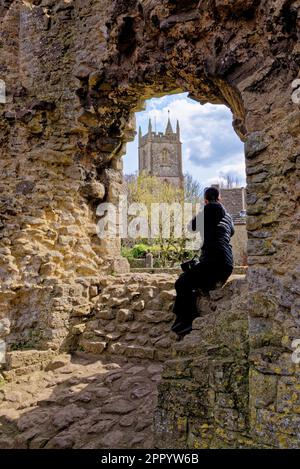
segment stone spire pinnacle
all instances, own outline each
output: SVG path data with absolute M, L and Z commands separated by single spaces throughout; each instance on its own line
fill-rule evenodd
M 148 133 L 151 133 L 152 131 L 152 123 L 151 118 L 149 118 L 148 131 Z
M 173 131 L 170 119 L 170 112 L 168 109 L 168 121 L 165 133 L 168 134 L 174 133 L 173 132 Z

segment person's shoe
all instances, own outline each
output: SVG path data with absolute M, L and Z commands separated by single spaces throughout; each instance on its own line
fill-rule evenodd
M 176 330 L 176 334 L 180 336 L 184 336 L 188 334 L 192 331 L 192 325 L 186 325 L 180 324 L 181 328 L 177 328 Z

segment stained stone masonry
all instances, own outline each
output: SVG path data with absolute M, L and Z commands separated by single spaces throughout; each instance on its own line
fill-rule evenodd
M 212 291 L 209 295 L 199 297 L 200 318 L 196 320 L 193 333 L 178 344 L 170 328 L 175 316 L 170 310 L 174 297 L 174 276 L 163 274 L 154 279 L 152 274 L 133 274 L 125 276 L 107 277 L 93 288 L 94 300 L 91 314 L 79 317 L 81 322 L 73 325 L 72 354 L 59 354 L 54 351 L 21 350 L 9 352 L 7 368 L 3 373 L 7 383 L 0 388 L 0 447 L 23 448 L 104 448 L 112 446 L 118 448 L 181 447 L 206 447 L 227 443 L 217 436 L 228 424 L 228 415 L 232 413 L 234 430 L 229 441 L 235 445 L 235 438 L 247 443 L 248 419 L 247 399 L 248 393 L 248 354 L 247 313 L 244 304 L 239 304 L 240 295 L 245 293 L 246 284 L 244 276 L 233 276 L 223 288 Z M 208 367 L 210 367 L 210 392 L 204 384 L 208 378 Z M 203 413 L 208 400 L 207 391 L 210 397 L 210 411 Z M 219 384 L 213 399 L 213 391 L 217 379 Z M 212 412 L 219 416 L 215 423 L 211 417 Z M 236 429 L 236 415 L 239 415 L 240 424 Z M 238 408 L 232 410 L 234 401 Z M 207 429 L 201 432 L 199 427 Z

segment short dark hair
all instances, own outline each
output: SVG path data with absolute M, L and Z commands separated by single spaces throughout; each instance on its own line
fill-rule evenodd
M 219 190 L 215 187 L 208 187 L 210 188 L 206 188 L 204 194 L 205 199 L 209 201 L 210 202 L 216 202 L 219 198 Z

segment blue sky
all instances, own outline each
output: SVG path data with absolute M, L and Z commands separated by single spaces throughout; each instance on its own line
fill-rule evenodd
M 148 130 L 148 117 L 152 117 L 154 131 L 154 121 L 156 117 L 156 131 L 165 131 L 169 109 L 173 131 L 176 127 L 176 121 L 178 118 L 181 128 L 181 140 L 183 144 L 183 171 L 188 172 L 204 186 L 214 183 L 221 182 L 225 175 L 229 173 L 239 177 L 241 185 L 245 185 L 245 166 L 244 147 L 232 126 L 232 112 L 225 106 L 208 104 L 202 105 L 195 101 L 188 98 L 186 93 L 171 95 L 146 101 L 146 110 L 136 114 L 136 130 L 141 125 L 143 136 Z M 134 142 L 127 143 L 127 152 L 123 159 L 124 169 L 124 174 L 131 174 L 138 171 L 138 135 Z

